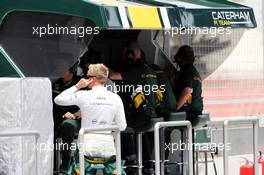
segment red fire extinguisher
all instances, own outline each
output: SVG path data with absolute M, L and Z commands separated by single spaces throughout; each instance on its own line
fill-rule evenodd
M 262 170 L 259 172 L 259 175 L 264 175 L 264 157 L 261 151 L 259 151 L 259 157 L 258 161 L 259 165 L 260 168 L 258 168 Z
M 246 161 L 245 162 L 244 164 L 240 166 L 240 175 L 254 175 L 254 168 L 253 163 L 249 162 L 249 160 L 245 158 L 242 158 Z

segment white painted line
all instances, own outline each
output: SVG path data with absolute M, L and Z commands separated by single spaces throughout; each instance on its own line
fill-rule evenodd
M 160 7 L 160 11 L 164 26 L 165 29 L 171 29 L 171 25 L 168 17 L 167 9 L 164 7 Z
M 193 3 L 184 2 L 176 0 L 154 0 L 158 2 L 162 2 L 171 4 L 175 5 L 179 7 L 182 7 L 190 9 L 199 9 L 197 8 L 202 9 L 207 9 L 211 8 L 210 6 L 206 6 L 200 5 Z
M 206 104 L 234 104 L 249 103 L 260 103 L 264 102 L 264 98 L 257 99 L 253 98 L 254 99 L 245 99 L 229 100 L 207 100 L 203 102 Z
M 128 23 L 128 18 L 126 12 L 126 10 L 124 6 L 118 6 L 118 10 L 120 15 L 123 27 L 124 28 L 130 28 L 129 21 Z
M 230 24 L 251 24 L 253 22 L 248 21 L 246 22 L 230 22 Z
M 24 75 L 13 61 L 1 46 L 0 49 L 7 59 L 7 60 L 11 65 L 23 79 L 25 76 Z

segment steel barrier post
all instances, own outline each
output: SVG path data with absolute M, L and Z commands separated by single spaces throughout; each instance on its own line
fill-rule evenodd
M 137 148 L 138 164 L 138 175 L 142 175 L 143 162 L 142 157 L 142 150 L 143 152 L 142 145 L 142 133 L 138 133 L 137 136 Z
M 35 150 L 36 154 L 35 152 L 36 161 L 35 165 L 36 169 L 36 175 L 39 175 L 39 171 L 38 167 L 39 157 L 37 147 L 38 140 L 40 136 L 40 133 L 37 131 L 21 131 L 17 132 L 6 132 L 0 133 L 0 137 L 13 137 L 28 136 L 34 136 L 35 140 L 35 145 L 36 145 Z
M 219 125 L 219 124 L 223 126 L 223 136 L 224 146 L 223 159 L 224 171 L 224 175 L 228 175 L 229 174 L 229 170 L 228 159 L 229 155 L 228 151 L 230 151 L 226 149 L 226 145 L 228 144 L 229 135 L 228 133 L 228 129 L 230 125 L 248 124 L 252 124 L 253 126 L 253 147 L 254 165 L 254 175 L 258 175 L 258 132 L 259 118 L 257 117 L 240 117 L 242 118 L 229 119 L 216 121 L 211 123 L 212 126 L 212 123 L 215 123 Z
M 190 122 L 188 121 L 170 121 L 168 122 L 159 122 L 155 124 L 154 129 L 154 137 L 155 155 L 155 175 L 160 175 L 160 139 L 159 130 L 160 128 L 173 127 L 186 127 L 188 138 L 187 146 L 188 152 L 188 175 L 193 175 L 193 171 L 192 167 L 193 163 L 192 144 L 192 126 Z

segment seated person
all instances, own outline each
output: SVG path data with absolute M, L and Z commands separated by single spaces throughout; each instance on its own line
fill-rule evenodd
M 99 52 L 91 48 L 89 48 L 78 60 L 74 65 L 70 67 L 70 69 L 65 72 L 64 72 L 63 76 L 56 81 L 52 84 L 53 95 L 53 99 L 59 94 L 66 89 L 74 85 L 82 78 L 86 78 L 86 73 L 88 69 L 89 64 L 97 63 L 101 62 L 101 56 Z M 54 104 L 54 108 L 53 112 L 54 116 L 54 122 L 55 124 L 54 129 L 57 130 L 64 120 L 63 116 L 67 119 L 67 116 L 69 116 L 72 114 L 66 115 L 64 115 L 68 112 L 72 113 L 73 114 L 77 112 L 78 112 L 79 108 L 76 106 L 64 107 Z M 73 119 L 72 117 L 68 119 Z
M 138 43 L 136 42 L 132 42 L 127 50 L 127 53 L 126 53 L 129 64 L 126 69 L 121 73 L 110 71 L 110 79 L 115 80 L 121 80 L 125 81 L 125 84 L 132 84 L 134 88 L 132 92 L 130 92 L 132 99 L 129 100 L 132 102 L 125 106 L 128 126 L 137 129 L 141 129 L 149 124 L 150 118 L 161 117 L 167 117 L 170 112 L 176 112 L 176 102 L 169 82 L 167 78 L 158 66 L 149 64 L 143 59 L 142 55 L 143 55 Z M 154 136 L 153 132 L 143 134 L 143 159 L 146 160 L 154 159 L 154 154 L 153 150 L 154 142 Z M 131 141 L 125 140 L 125 144 L 123 139 L 123 144 L 130 145 L 128 146 L 133 147 L 128 149 L 131 153 L 134 146 Z
M 54 128 L 54 143 L 56 139 L 56 138 L 61 137 L 64 144 L 70 145 L 73 141 L 75 136 L 78 132 L 80 128 L 81 122 L 80 116 L 78 115 L 79 107 L 74 105 L 70 106 L 61 106 L 54 103 L 53 106 Z M 70 69 L 63 74 L 62 78 L 59 78 L 56 82 L 52 84 L 53 99 L 59 94 L 66 89 L 70 87 L 80 80 L 82 76 L 76 70 L 77 67 L 79 67 L 77 62 Z M 66 148 L 61 150 L 62 154 L 62 163 L 60 167 L 60 171 L 65 172 L 66 172 L 69 166 L 71 157 L 71 152 L 70 150 Z M 54 160 L 58 159 L 56 152 L 54 152 Z M 54 168 L 56 167 L 55 163 L 58 161 L 54 161 Z
M 119 96 L 116 94 L 107 90 L 104 86 L 106 82 L 108 75 L 108 69 L 102 64 L 90 64 L 87 74 L 88 79 L 82 79 L 74 86 L 64 91 L 59 95 L 54 100 L 56 104 L 64 106 L 77 105 L 80 109 L 82 117 L 82 122 L 81 124 L 83 128 L 91 127 L 95 127 L 97 128 L 111 126 L 113 125 L 113 123 L 119 127 L 122 132 L 126 127 L 126 123 L 124 109 L 123 104 Z M 109 158 L 108 152 L 113 152 L 113 150 L 109 150 L 102 142 L 102 145 L 100 139 L 104 136 L 105 138 L 109 134 L 107 139 L 110 145 L 113 145 L 113 139 L 109 132 L 99 132 L 97 137 L 86 137 L 91 140 L 86 139 L 87 145 L 83 145 L 85 149 L 88 144 L 88 148 L 92 147 L 91 142 L 99 144 L 98 148 L 99 147 L 105 148 L 105 152 L 99 151 L 92 152 L 88 149 L 86 156 L 89 158 L 96 157 L 99 155 L 108 155 L 106 158 Z M 87 87 L 92 89 L 90 90 L 80 90 Z M 67 172 L 72 171 L 69 168 Z M 113 172 L 105 172 L 111 174 Z

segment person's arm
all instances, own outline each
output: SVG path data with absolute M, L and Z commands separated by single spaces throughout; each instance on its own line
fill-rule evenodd
M 75 113 L 74 112 L 75 119 L 79 119 L 83 116 L 81 116 L 81 111 L 80 110 L 78 111 Z
M 81 79 L 76 85 L 64 91 L 55 98 L 54 101 L 57 104 L 63 106 L 77 105 L 79 101 L 79 100 L 78 96 L 77 91 L 88 86 L 88 85 L 91 81 L 85 79 Z
M 120 130 L 121 131 L 125 130 L 127 126 L 125 114 L 124 109 L 123 103 L 121 99 L 120 98 L 119 106 L 117 110 L 118 110 L 117 113 L 116 118 L 115 116 L 115 121 L 118 126 Z
M 62 117 L 68 119 L 75 119 L 75 115 L 70 112 L 66 112 Z
M 190 68 L 186 69 L 179 75 L 182 78 L 180 79 L 183 86 L 181 87 L 184 87 L 181 91 L 180 95 L 177 101 L 177 110 L 178 110 L 183 107 L 185 103 L 186 103 L 189 99 L 191 103 L 191 101 L 193 89 L 193 80 L 194 74 L 193 69 Z M 177 88 L 177 83 L 176 86 L 175 84 L 176 88 Z
M 182 91 L 180 96 L 177 102 L 177 110 L 179 110 L 187 101 L 191 96 L 191 95 L 193 91 L 193 89 L 189 87 L 185 87 Z
M 80 110 L 78 111 L 77 112 L 73 114 L 70 112 L 66 112 L 63 116 L 63 118 L 75 120 L 76 119 L 80 119 L 81 117 L 81 111 Z
M 76 93 L 78 91 L 76 87 L 77 86 L 72 86 L 71 88 L 67 89 L 58 95 L 54 100 L 55 103 L 59 105 L 64 106 L 76 105 L 78 101 L 78 99 Z

